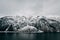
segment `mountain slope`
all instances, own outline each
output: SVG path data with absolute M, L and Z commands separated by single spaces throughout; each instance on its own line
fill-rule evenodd
M 19 30 L 23 31 L 21 30 L 25 31 L 31 30 L 38 31 L 40 30 L 46 32 L 60 32 L 60 22 L 54 19 L 50 19 L 43 16 L 43 17 L 38 16 L 36 17 L 30 17 L 28 18 L 24 16 L 19 17 L 21 16 L 4 16 L 6 17 L 1 17 L 0 20 L 0 31 L 21 31 Z M 29 25 L 29 27 L 26 26 Z M 32 31 L 28 31 L 30 32 Z M 27 30 L 25 30 L 25 29 L 26 29 Z

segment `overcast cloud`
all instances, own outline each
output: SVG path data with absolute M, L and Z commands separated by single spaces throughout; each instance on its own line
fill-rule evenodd
M 30 15 L 34 16 L 38 15 L 43 16 L 41 15 L 46 16 L 53 15 L 53 16 L 57 15 L 55 16 L 60 16 L 60 0 L 0 0 L 0 16 L 13 15 L 18 15 L 22 16 L 20 15 L 28 16 L 32 16 Z

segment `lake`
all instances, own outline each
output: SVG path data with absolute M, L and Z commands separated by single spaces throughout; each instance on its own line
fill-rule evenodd
M 32 34 L 24 33 L 26 34 L 22 33 L 0 33 L 0 40 L 60 40 L 60 33 L 36 33 Z

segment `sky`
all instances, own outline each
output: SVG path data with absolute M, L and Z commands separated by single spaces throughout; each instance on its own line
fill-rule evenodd
M 0 0 L 0 16 L 16 16 L 14 15 L 23 16 L 38 16 L 36 15 L 41 16 L 60 16 L 60 0 Z

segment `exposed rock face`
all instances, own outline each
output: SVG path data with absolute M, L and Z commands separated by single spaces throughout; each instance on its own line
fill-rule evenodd
M 13 31 L 21 28 L 27 25 L 28 24 L 24 21 L 26 20 L 22 20 L 25 18 L 21 17 L 15 17 L 11 16 L 8 16 L 0 18 L 0 31 Z
M 57 21 L 52 19 L 42 18 L 36 23 L 38 23 L 38 27 L 37 25 L 38 29 L 45 31 L 43 32 L 60 32 L 60 22 Z
M 47 18 L 45 17 L 36 16 L 38 17 L 32 17 L 26 18 L 25 16 L 19 17 L 21 16 L 7 16 L 0 18 L 0 31 L 23 31 L 21 30 L 26 31 L 30 30 L 29 32 L 31 32 L 31 30 L 32 30 L 37 31 L 42 30 L 40 31 L 49 32 L 60 32 L 60 22 L 56 20 Z M 29 27 L 26 26 L 29 25 Z

